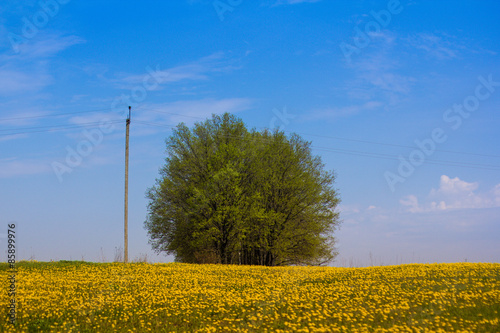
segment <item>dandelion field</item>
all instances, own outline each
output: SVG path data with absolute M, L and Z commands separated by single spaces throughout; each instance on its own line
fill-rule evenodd
M 6 291 L 0 293 L 0 304 L 5 313 L 0 324 L 0 332 L 260 332 L 500 332 L 500 264 L 461 263 L 455 264 L 421 264 L 360 268 L 312 267 L 279 267 L 171 264 L 56 262 L 52 263 L 22 262 L 17 264 L 17 322 L 15 326 L 9 323 L 6 310 L 10 301 Z M 1 281 L 7 281 L 9 272 L 7 264 L 0 264 Z

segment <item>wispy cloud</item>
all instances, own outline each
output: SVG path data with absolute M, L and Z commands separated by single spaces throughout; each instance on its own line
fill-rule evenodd
M 190 125 L 198 121 L 202 121 L 212 116 L 212 114 L 221 114 L 226 112 L 234 114 L 251 109 L 254 101 L 248 98 L 223 98 L 219 99 L 211 98 L 196 100 L 183 100 L 167 103 L 150 103 L 144 104 L 137 108 L 132 110 L 132 121 L 138 121 L 149 122 L 156 125 L 176 125 L 181 122 Z M 80 115 L 69 118 L 69 123 L 80 125 L 88 123 L 100 122 L 104 119 L 116 120 L 120 118 L 116 114 L 99 112 L 88 115 Z
M 349 97 L 359 100 L 364 100 L 383 99 L 384 105 L 393 105 L 410 93 L 412 87 L 416 80 L 415 78 L 407 74 L 403 69 L 405 65 L 405 61 L 393 56 L 396 54 L 395 49 L 399 48 L 398 37 L 395 33 L 388 31 L 382 31 L 369 33 L 371 41 L 370 47 L 364 48 L 359 56 L 353 58 L 352 62 L 345 65 L 354 73 L 354 78 L 346 83 L 346 91 Z
M 0 67 L 0 95 L 8 96 L 19 93 L 28 93 L 38 91 L 53 82 L 52 77 L 46 72 L 44 68 L 38 68 L 37 70 L 28 72 L 15 68 L 10 65 L 5 65 Z
M 500 207 L 500 183 L 492 189 L 483 193 L 478 191 L 479 185 L 477 182 L 467 182 L 456 177 L 452 178 L 443 174 L 440 179 L 440 183 L 438 189 L 432 189 L 427 197 L 420 201 L 415 195 L 408 195 L 400 200 L 400 204 L 410 213 L 420 213 L 438 211 L 469 209 L 491 208 Z
M 336 107 L 314 110 L 305 115 L 301 117 L 305 120 L 330 120 L 335 119 L 341 117 L 345 117 L 355 115 L 364 112 L 375 110 L 379 108 L 383 105 L 381 102 L 375 101 L 369 101 L 362 104 L 343 107 Z
M 83 40 L 75 36 L 66 36 L 48 35 L 43 39 L 39 38 L 34 42 L 27 43 L 20 46 L 20 51 L 17 55 L 7 52 L 0 54 L 0 63 L 4 63 L 0 67 L 0 95 L 10 96 L 14 94 L 29 94 L 40 90 L 54 82 L 52 76 L 49 72 L 48 67 L 50 63 L 50 58 L 64 50 L 76 44 L 83 43 Z
M 422 32 L 403 37 L 401 37 L 401 41 L 410 49 L 424 54 L 427 58 L 441 61 L 445 61 L 463 58 L 473 54 L 479 54 L 496 55 L 497 52 L 487 49 L 486 49 L 475 41 L 462 36 L 458 37 L 444 32 Z
M 226 59 L 222 53 L 217 53 L 187 64 L 173 67 L 167 69 L 163 69 L 158 65 L 146 68 L 146 73 L 150 75 L 158 82 L 162 83 L 154 89 L 159 90 L 165 84 L 194 80 L 205 80 L 209 79 L 209 74 L 231 71 L 237 67 L 233 65 L 231 60 Z M 145 77 L 145 73 L 137 74 L 130 74 L 122 73 L 117 75 L 117 78 L 109 79 L 109 82 L 113 84 L 116 88 L 123 89 L 132 89 L 133 87 L 144 83 Z
M 209 118 L 214 114 L 221 114 L 227 112 L 232 114 L 236 114 L 251 109 L 253 105 L 253 100 L 246 98 L 223 98 L 219 99 L 209 98 L 197 100 L 183 100 L 167 103 L 152 103 L 144 104 L 139 107 L 132 110 L 132 123 L 134 127 L 134 136 L 144 136 L 153 135 L 168 128 L 173 128 L 182 122 L 189 126 Z M 72 124 L 82 125 L 90 123 L 99 123 L 105 120 L 110 120 L 114 121 L 118 119 L 117 115 L 112 113 L 96 113 L 89 115 L 82 115 L 71 117 L 68 122 Z M 82 138 L 82 134 L 69 132 L 67 136 L 77 140 Z M 107 135 L 115 138 L 122 135 L 121 132 Z
M 51 172 L 50 165 L 42 161 L 30 160 L 4 159 L 0 161 L 0 178 L 10 178 L 27 175 L 34 175 L 38 174 Z
M 322 0 L 281 0 L 277 1 L 276 5 L 290 5 L 304 3 L 313 3 L 321 1 Z
M 387 209 L 383 207 L 353 205 L 340 207 L 343 223 L 336 236 L 339 241 L 338 245 L 341 256 L 338 260 L 342 262 L 350 257 L 361 259 L 360 265 L 371 265 L 396 264 L 410 262 L 462 261 L 466 258 L 472 261 L 477 260 L 499 260 L 499 253 L 496 246 L 497 240 L 496 236 L 500 230 L 498 219 L 500 208 L 478 209 L 456 209 L 427 211 L 426 214 L 394 209 Z M 495 190 L 500 191 L 498 185 Z
M 42 36 L 35 41 L 24 44 L 19 47 L 21 53 L 11 56 L 11 58 L 21 58 L 24 60 L 30 59 L 34 60 L 42 58 L 46 59 L 47 58 L 52 57 L 74 45 L 85 43 L 85 40 L 77 36 L 73 35 L 63 36 L 64 35 L 47 34 L 42 37 Z
M 441 60 L 446 60 L 459 57 L 460 51 L 465 49 L 465 46 L 458 42 L 457 38 L 446 34 L 426 33 L 421 33 L 410 36 L 406 40 L 410 46 L 417 49 L 425 51 L 426 55 Z
M 52 108 L 39 105 L 20 105 L 20 101 L 17 99 L 13 99 L 11 100 L 0 104 L 0 109 L 2 110 L 2 114 L 0 118 L 0 129 L 3 129 L 3 127 L 20 126 L 33 125 L 38 121 L 37 117 L 49 115 L 53 112 Z M 43 97 L 37 96 L 35 100 Z
M 0 135 L 0 142 L 15 140 L 27 138 L 29 136 L 26 134 L 16 134 L 12 135 L 4 135 L 6 136 Z
M 97 123 L 101 122 L 105 120 L 110 120 L 114 121 L 120 119 L 119 115 L 111 113 L 96 112 L 89 115 L 78 116 L 74 116 L 69 118 L 69 123 L 79 125 L 83 125 L 89 123 Z
M 152 122 L 158 122 L 158 124 L 162 124 L 166 123 L 172 125 L 176 125 L 182 121 L 188 125 L 209 118 L 213 114 L 221 114 L 226 112 L 234 114 L 251 109 L 253 101 L 247 98 L 237 98 L 215 99 L 210 99 L 179 101 L 162 104 L 152 104 L 146 105 L 140 108 L 137 120 Z

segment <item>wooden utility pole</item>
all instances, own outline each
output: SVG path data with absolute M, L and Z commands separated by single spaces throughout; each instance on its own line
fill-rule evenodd
M 129 111 L 128 116 L 126 120 L 126 137 L 125 160 L 125 192 L 124 213 L 124 263 L 128 263 L 128 175 L 129 153 L 129 130 L 131 114 L 131 106 L 129 106 Z

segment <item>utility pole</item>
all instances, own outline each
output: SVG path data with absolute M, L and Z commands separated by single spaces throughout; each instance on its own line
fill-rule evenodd
M 126 120 L 126 137 L 125 160 L 125 192 L 124 213 L 124 263 L 128 263 L 128 175 L 129 153 L 129 132 L 131 113 L 131 106 L 129 106 L 129 111 L 128 116 Z

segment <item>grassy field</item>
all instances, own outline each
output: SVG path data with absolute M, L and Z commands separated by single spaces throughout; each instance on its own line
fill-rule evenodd
M 9 301 L 8 290 L 9 270 L 7 264 L 0 264 L 0 273 L 4 286 L 0 298 L 0 305 L 4 312 L 0 326 L 2 332 L 206 332 L 500 332 L 500 264 L 461 263 L 457 264 L 422 264 L 361 268 L 302 267 L 275 267 L 169 264 L 101 264 L 81 262 L 58 262 L 52 263 L 23 262 L 16 264 L 17 310 L 17 322 L 15 326 L 9 323 L 7 315 Z

